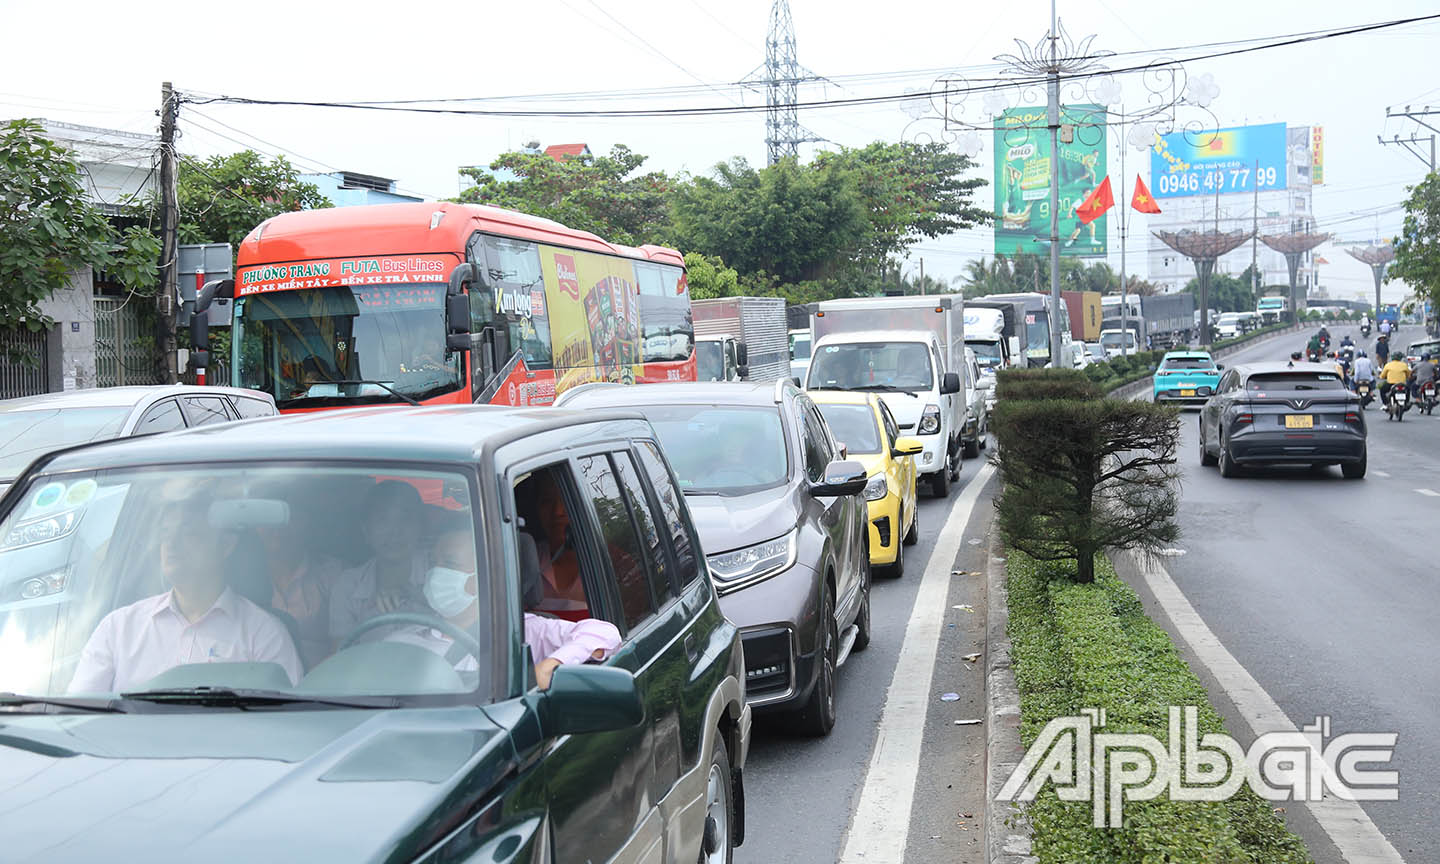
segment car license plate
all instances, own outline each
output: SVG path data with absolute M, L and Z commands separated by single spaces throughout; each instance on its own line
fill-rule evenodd
M 1285 427 L 1293 429 L 1306 429 L 1313 428 L 1313 415 L 1285 415 Z
M 1181 389 L 1179 394 L 1183 397 L 1191 397 L 1195 396 L 1196 391 L 1193 389 Z

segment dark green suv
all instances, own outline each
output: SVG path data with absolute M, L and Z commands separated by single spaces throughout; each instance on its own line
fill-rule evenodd
M 0 825 L 5 861 L 335 861 L 438 862 L 726 861 L 743 838 L 743 770 L 751 729 L 738 633 L 720 612 L 688 512 L 650 425 L 636 414 L 468 407 L 364 409 L 228 424 L 177 435 L 93 444 L 52 454 L 31 467 L 0 500 Z

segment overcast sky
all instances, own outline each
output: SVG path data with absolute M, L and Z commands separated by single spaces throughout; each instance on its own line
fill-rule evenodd
M 730 88 L 762 64 L 771 0 L 532 0 L 526 3 L 237 3 L 0 2 L 7 39 L 0 55 L 0 116 L 33 116 L 140 132 L 152 132 L 163 79 L 190 94 L 333 101 L 462 97 L 658 90 L 621 101 L 585 98 L 522 103 L 564 109 L 614 105 L 656 107 L 763 104 L 763 95 Z M 345 169 L 394 177 L 402 190 L 435 198 L 455 195 L 458 165 L 483 163 L 533 137 L 545 144 L 585 141 L 597 152 L 623 142 L 665 171 L 706 172 L 714 163 L 737 156 L 764 165 L 764 113 L 706 118 L 570 119 L 428 116 L 331 109 L 210 104 L 184 106 L 181 151 L 200 156 L 251 147 L 273 153 L 285 150 L 306 170 Z M 1375 135 L 1414 134 L 1415 124 L 1385 119 L 1386 107 L 1440 101 L 1434 51 L 1440 44 L 1440 23 L 1427 23 L 1188 64 L 1189 75 L 1212 74 L 1221 92 L 1212 106 L 1221 125 L 1272 122 L 1326 127 L 1326 183 L 1314 197 L 1319 226 L 1354 242 L 1396 233 L 1406 186 L 1423 178 L 1424 165 L 1398 147 L 1378 145 Z M 960 68 L 979 78 L 993 74 L 993 56 L 1040 37 L 1049 25 L 1049 3 L 1042 0 L 983 2 L 791 0 L 800 63 L 839 84 L 803 88 L 802 100 L 890 94 L 930 86 L 941 69 Z M 1438 11 L 1433 3 L 1374 0 L 1363 4 L 1290 0 L 1216 0 L 1193 4 L 1114 0 L 1060 0 L 1059 15 L 1072 35 L 1097 34 L 1094 48 L 1122 52 L 1170 49 L 1179 58 L 1207 52 L 1187 46 L 1406 18 Z M 922 130 L 893 103 L 860 108 L 801 112 L 801 123 L 827 141 L 802 150 L 898 139 Z M 928 275 L 956 276 L 967 260 L 991 254 L 991 232 L 981 229 L 921 245 Z M 1320 280 L 1342 297 L 1371 287 L 1368 269 L 1336 248 L 1325 248 Z M 1148 172 L 1148 158 L 1130 151 L 1127 173 Z M 1127 101 L 1144 97 L 1139 79 L 1125 78 Z M 977 172 L 990 177 L 990 147 L 987 140 Z M 1118 238 L 1111 236 L 1112 263 L 1118 265 Z M 518 102 L 490 102 L 487 107 L 518 107 Z M 978 97 L 971 114 L 982 120 Z M 1140 216 L 1131 236 L 1145 230 Z

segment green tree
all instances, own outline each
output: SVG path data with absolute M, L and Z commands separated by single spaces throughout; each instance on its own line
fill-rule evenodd
M 236 251 L 246 235 L 263 221 L 281 213 L 332 206 L 315 185 L 300 180 L 298 171 L 283 156 L 268 160 L 261 154 L 249 150 L 202 160 L 181 159 L 177 176 L 178 200 L 180 215 L 178 230 L 180 243 L 229 242 Z
M 1410 194 L 1404 205 L 1405 215 L 1400 236 L 1394 239 L 1395 258 L 1387 270 L 1385 281 L 1402 280 L 1411 286 L 1418 294 L 1429 298 L 1433 307 L 1440 307 L 1440 172 L 1432 172 L 1419 184 L 1409 188 Z
M 670 242 L 669 194 L 672 181 L 662 172 L 637 173 L 647 158 L 622 145 L 615 145 L 607 156 L 581 155 L 558 160 L 540 153 L 506 152 L 489 165 L 489 171 L 477 168 L 461 168 L 460 173 L 473 179 L 476 184 L 452 200 L 503 207 L 532 215 L 553 219 L 573 229 L 590 231 L 611 242 L 629 245 Z
M 88 266 L 117 273 L 131 290 L 145 293 L 155 287 L 159 248 L 152 237 L 139 228 L 118 232 L 86 195 L 82 170 L 67 150 L 43 136 L 43 127 L 29 119 L 6 123 L 0 136 L 0 192 L 5 198 L 0 215 L 0 329 L 22 327 L 38 332 L 54 323 L 38 309 L 41 302 L 66 285 L 73 270 Z
M 1247 267 L 1245 271 L 1238 277 L 1227 274 L 1212 274 L 1207 298 L 1211 307 L 1222 312 L 1254 311 L 1256 301 L 1252 287 L 1251 269 Z M 1196 295 L 1198 305 L 1199 285 L 1199 278 L 1192 278 L 1181 291 Z
M 691 298 L 696 300 L 735 296 L 741 293 L 737 273 L 733 268 L 727 267 L 719 256 L 707 256 L 688 251 L 684 256 L 686 275 Z

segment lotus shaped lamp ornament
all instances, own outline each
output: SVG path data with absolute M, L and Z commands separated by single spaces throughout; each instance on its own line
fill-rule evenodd
M 1185 88 L 1185 101 L 1202 108 L 1208 107 L 1219 94 L 1219 88 L 1211 74 L 1207 73 L 1202 75 L 1189 78 Z

